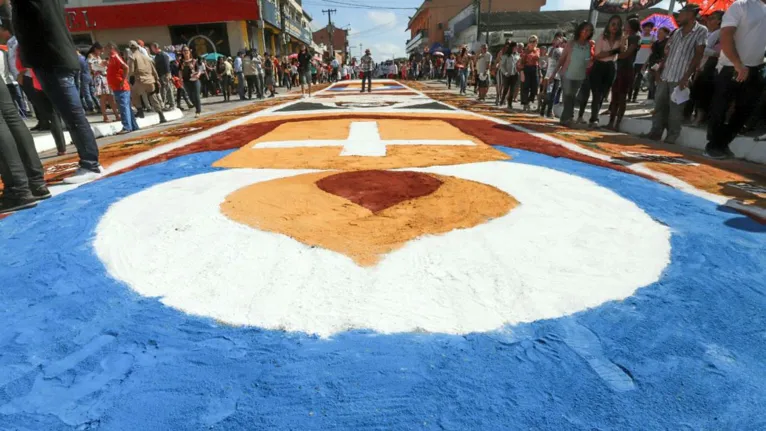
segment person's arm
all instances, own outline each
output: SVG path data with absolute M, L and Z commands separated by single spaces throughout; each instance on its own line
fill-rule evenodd
M 552 76 L 554 77 L 562 71 L 564 64 L 568 61 L 570 54 L 571 56 L 572 45 L 577 42 L 573 41 L 572 43 L 567 44 L 566 48 L 563 51 L 558 61 L 558 63 L 553 72 Z
M 704 42 L 701 44 L 697 44 L 695 47 L 695 53 L 685 73 L 679 82 L 679 86 L 682 90 L 688 87 L 689 80 L 692 75 L 699 67 L 701 60 L 704 55 L 705 44 Z
M 735 39 L 736 30 L 740 22 L 744 17 L 744 12 L 741 7 L 740 3 L 735 3 L 726 12 L 722 20 L 722 27 L 719 34 L 720 36 L 721 50 L 733 65 L 737 73 L 736 82 L 744 82 L 748 77 L 750 69 L 743 64 L 736 48 Z
M 628 58 L 634 54 L 637 50 L 638 49 L 638 45 L 634 38 L 634 43 L 630 43 L 625 51 L 620 53 L 617 58 L 620 59 Z
M 719 41 L 720 43 L 720 30 L 712 40 L 707 41 L 711 43 L 707 43 L 703 54 L 707 57 L 718 57 L 720 50 Z
M 121 68 L 122 66 L 123 72 L 123 81 L 124 83 L 128 83 L 130 74 L 130 68 L 127 63 L 118 56 L 117 57 L 117 58 L 120 63 Z

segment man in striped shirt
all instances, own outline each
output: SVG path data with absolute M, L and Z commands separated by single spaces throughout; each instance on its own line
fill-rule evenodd
M 683 90 L 688 88 L 690 77 L 698 68 L 704 53 L 708 32 L 707 28 L 696 21 L 700 6 L 693 4 L 687 4 L 680 12 L 677 21 L 680 27 L 671 35 L 666 48 L 666 56 L 661 66 L 661 80 L 657 86 L 655 98 L 655 110 L 652 121 L 652 127 L 650 132 L 643 137 L 659 141 L 662 137 L 664 130 L 667 129 L 666 143 L 673 145 L 681 134 L 684 104 L 677 104 L 671 100 L 671 96 L 677 87 Z

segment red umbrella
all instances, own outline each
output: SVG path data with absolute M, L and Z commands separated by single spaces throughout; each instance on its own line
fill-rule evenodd
M 293 53 L 288 56 L 288 59 L 295 59 L 299 56 L 298 55 L 297 53 Z
M 687 3 L 690 4 L 695 4 L 700 6 L 700 15 L 707 15 L 717 11 L 726 11 L 736 0 L 688 0 Z
M 671 16 L 663 14 L 652 14 L 641 22 L 642 27 L 646 22 L 652 22 L 654 25 L 654 31 L 658 31 L 659 29 L 664 27 L 671 31 L 676 29 L 678 26 L 674 18 Z
M 593 0 L 593 5 L 596 10 L 603 13 L 628 13 L 646 9 L 658 4 L 661 0 Z

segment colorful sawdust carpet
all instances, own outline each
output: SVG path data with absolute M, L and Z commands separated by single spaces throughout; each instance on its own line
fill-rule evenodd
M 371 94 L 355 95 L 331 87 L 311 99 L 249 106 L 206 127 L 199 121 L 136 144 L 122 143 L 104 152 L 112 155 L 109 177 L 63 192 L 37 208 L 0 220 L 0 300 L 4 324 L 0 332 L 0 429 L 484 429 L 760 429 L 765 425 L 760 412 L 766 393 L 766 312 L 766 247 L 763 225 L 717 202 L 718 194 L 660 183 L 656 170 L 636 166 L 667 161 L 628 154 L 641 163 L 624 165 L 556 137 L 526 133 L 515 123 L 446 105 L 396 81 L 379 81 Z M 685 167 L 687 157 L 673 155 L 669 166 Z

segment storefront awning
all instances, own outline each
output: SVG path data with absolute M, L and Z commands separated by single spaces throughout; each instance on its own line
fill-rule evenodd
M 70 32 L 79 32 L 114 29 L 194 24 L 248 20 L 256 20 L 260 17 L 257 2 L 244 2 L 240 0 L 176 0 L 168 1 L 93 6 L 87 7 L 66 8 L 67 22 Z

